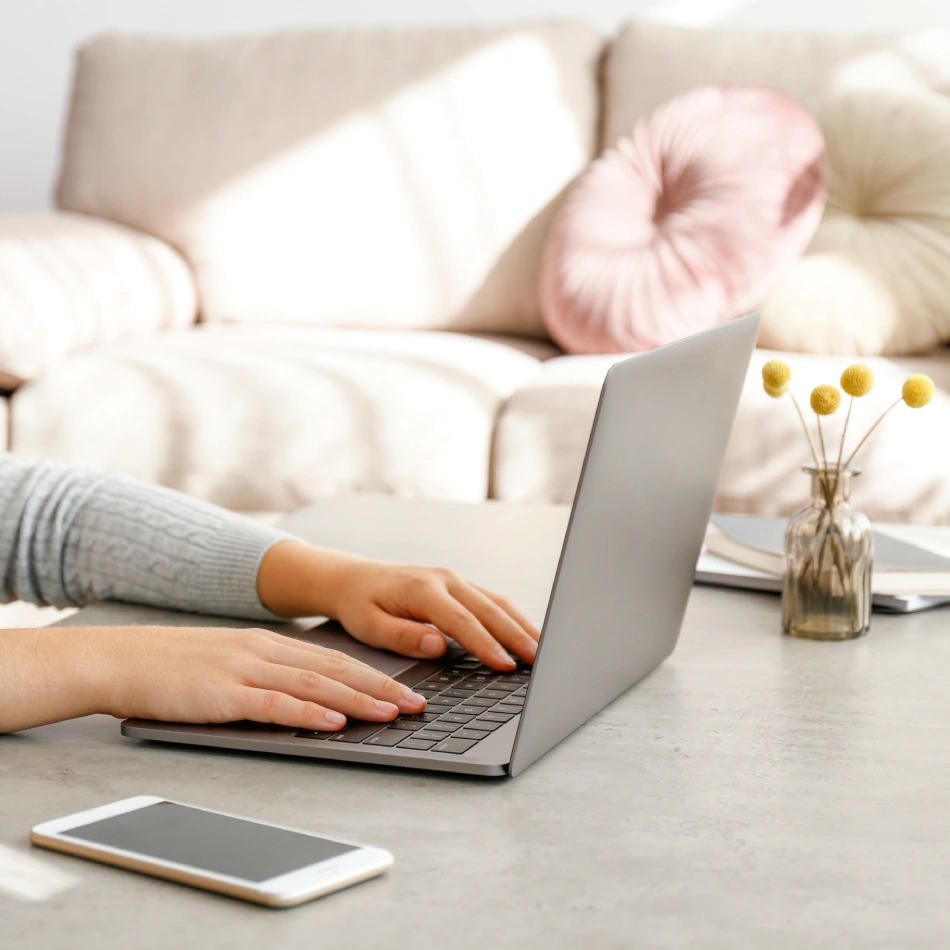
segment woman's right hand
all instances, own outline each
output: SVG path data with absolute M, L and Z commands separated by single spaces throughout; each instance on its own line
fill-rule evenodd
M 401 713 L 416 713 L 425 708 L 425 699 L 378 671 L 339 652 L 260 629 L 157 627 L 138 626 L 1 631 L 0 641 L 0 731 L 11 731 L 92 712 L 110 713 L 114 716 L 197 723 L 219 723 L 248 720 L 320 731 L 341 729 L 347 717 L 386 722 Z

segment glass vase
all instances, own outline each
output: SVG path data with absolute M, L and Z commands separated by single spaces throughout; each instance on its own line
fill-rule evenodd
M 874 545 L 871 524 L 864 514 L 850 505 L 851 481 L 861 470 L 845 468 L 837 476 L 834 468 L 822 469 L 807 466 L 803 471 L 811 476 L 811 503 L 797 511 L 789 521 L 785 541 L 785 572 L 782 603 L 784 632 L 790 636 L 820 640 L 846 640 L 861 636 L 869 630 L 871 611 L 871 582 Z

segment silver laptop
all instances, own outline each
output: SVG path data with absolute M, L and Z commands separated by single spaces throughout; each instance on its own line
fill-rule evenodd
M 457 647 L 437 661 L 416 661 L 358 645 L 359 659 L 372 663 L 376 653 L 379 668 L 426 696 L 429 704 L 423 713 L 386 723 L 350 722 L 340 733 L 316 733 L 263 724 L 193 725 L 127 719 L 121 729 L 126 737 L 490 776 L 517 775 L 660 664 L 672 651 L 678 638 L 740 393 L 757 335 L 759 318 L 754 314 L 662 348 L 616 363 L 606 375 L 547 610 L 535 664 L 504 675 L 489 669 Z M 345 650 L 358 646 L 333 623 L 299 634 L 313 642 Z

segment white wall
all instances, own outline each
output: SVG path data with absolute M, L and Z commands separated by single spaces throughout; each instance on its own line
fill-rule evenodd
M 0 211 L 47 207 L 59 160 L 60 134 L 67 103 L 74 47 L 90 35 L 104 31 L 161 31 L 186 34 L 244 31 L 303 25 L 468 23 L 509 21 L 535 17 L 583 17 L 609 30 L 633 14 L 698 25 L 719 22 L 780 29 L 793 28 L 844 31 L 950 26 L 950 0 L 0 0 Z

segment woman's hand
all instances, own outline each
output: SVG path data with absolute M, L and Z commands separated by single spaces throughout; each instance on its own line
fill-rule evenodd
M 340 653 L 264 630 L 166 627 L 72 627 L 0 631 L 0 732 L 7 732 L 96 712 L 117 716 L 197 723 L 225 723 L 244 719 L 314 730 L 338 730 L 349 717 L 375 721 L 390 721 L 401 712 L 414 713 L 425 708 L 425 699 L 385 675 Z
M 529 663 L 534 661 L 540 631 L 511 601 L 467 581 L 451 570 L 422 568 L 377 562 L 317 549 L 301 542 L 285 541 L 273 546 L 264 557 L 258 576 L 259 596 L 266 607 L 280 616 L 325 616 L 339 620 L 351 635 L 370 645 L 421 658 L 438 657 L 445 651 L 447 634 L 489 666 L 502 671 L 516 665 L 510 653 Z

